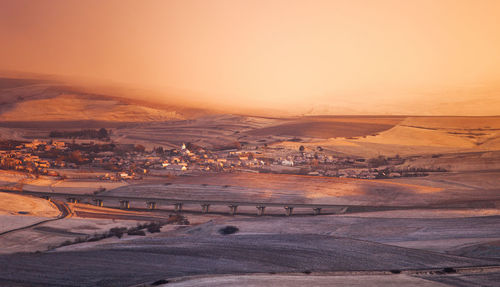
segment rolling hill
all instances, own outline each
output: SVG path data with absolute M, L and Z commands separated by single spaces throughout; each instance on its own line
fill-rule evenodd
M 114 92 L 107 90 L 102 93 L 96 91 L 48 80 L 0 78 L 0 122 L 19 122 L 34 121 L 38 122 L 61 121 L 86 121 L 137 122 L 166 121 L 184 119 L 206 113 L 203 110 L 174 105 L 164 105 L 126 96 L 122 90 Z

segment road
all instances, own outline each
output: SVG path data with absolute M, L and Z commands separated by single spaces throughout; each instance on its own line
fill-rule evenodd
M 18 231 L 23 230 L 29 229 L 45 223 L 60 220 L 66 218 L 72 215 L 72 211 L 71 210 L 67 204 L 61 201 L 57 200 L 51 200 L 52 203 L 60 210 L 60 214 L 55 218 L 53 218 L 45 220 L 29 225 L 10 230 L 6 231 L 0 233 L 0 236 Z

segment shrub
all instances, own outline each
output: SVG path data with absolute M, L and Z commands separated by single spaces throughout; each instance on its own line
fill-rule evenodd
M 118 228 L 114 228 L 110 229 L 110 236 L 116 236 L 117 238 L 121 238 L 123 235 L 127 230 L 126 228 L 122 227 Z
M 146 235 L 144 231 L 142 230 L 130 230 L 126 233 L 129 235 L 141 236 L 145 236 Z
M 73 244 L 73 242 L 69 240 L 64 241 L 63 244 L 62 242 L 60 246 L 65 246 Z
M 73 244 L 81 243 L 86 241 L 86 238 L 80 237 L 78 237 L 74 239 Z
M 239 229 L 237 227 L 233 226 L 226 226 L 226 227 L 219 229 L 219 233 L 223 235 L 226 235 L 233 234 L 239 231 Z
M 89 238 L 85 240 L 80 241 L 82 242 L 93 242 L 101 240 L 106 238 L 109 237 L 114 236 L 109 233 L 105 233 L 103 234 L 94 234 L 94 236 Z M 78 243 L 80 243 L 79 241 Z
M 161 224 L 157 223 L 154 223 L 150 224 L 147 228 L 148 232 L 152 233 L 156 233 L 161 231 Z
M 151 284 L 153 286 L 157 286 L 169 283 L 169 281 L 164 279 L 163 279 L 156 281 Z
M 381 166 L 386 165 L 388 164 L 387 160 L 384 156 L 380 156 L 376 158 L 372 158 L 368 160 L 368 163 L 370 167 L 377 167 Z
M 443 272 L 448 273 L 455 273 L 457 272 L 456 269 L 455 269 L 451 267 L 447 267 L 443 269 Z

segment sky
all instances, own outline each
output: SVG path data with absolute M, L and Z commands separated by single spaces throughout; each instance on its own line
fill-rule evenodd
M 267 0 L 178 0 L 0 0 L 0 70 L 40 73 L 143 89 L 149 91 L 134 97 L 154 97 L 164 102 L 179 101 L 202 106 L 218 106 L 227 109 L 279 110 L 302 114 L 438 114 L 500 115 L 500 1 L 494 0 L 404 0 L 331 0 L 327 1 Z

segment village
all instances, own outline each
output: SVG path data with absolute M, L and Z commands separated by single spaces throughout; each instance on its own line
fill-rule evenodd
M 211 150 L 189 143 L 182 143 L 178 149 L 168 149 L 161 147 L 155 147 L 150 150 L 141 145 L 125 144 L 117 144 L 110 142 L 80 141 L 55 139 L 45 140 L 34 139 L 30 142 L 24 142 L 7 140 L 0 143 L 0 169 L 24 172 L 34 176 L 42 175 L 46 176 L 61 177 L 61 170 L 98 170 L 103 172 L 98 176 L 98 180 L 111 181 L 142 179 L 146 177 L 160 177 L 184 175 L 194 175 L 202 173 L 215 173 L 236 172 L 298 174 L 302 175 L 368 179 L 426 176 L 430 172 L 444 172 L 444 169 L 430 170 L 420 169 L 402 165 L 411 158 L 402 158 L 398 156 L 391 158 L 382 157 L 367 159 L 335 155 L 319 147 L 313 149 L 302 146 L 297 150 L 266 146 L 268 145 L 242 148 L 239 144 L 236 148 Z

